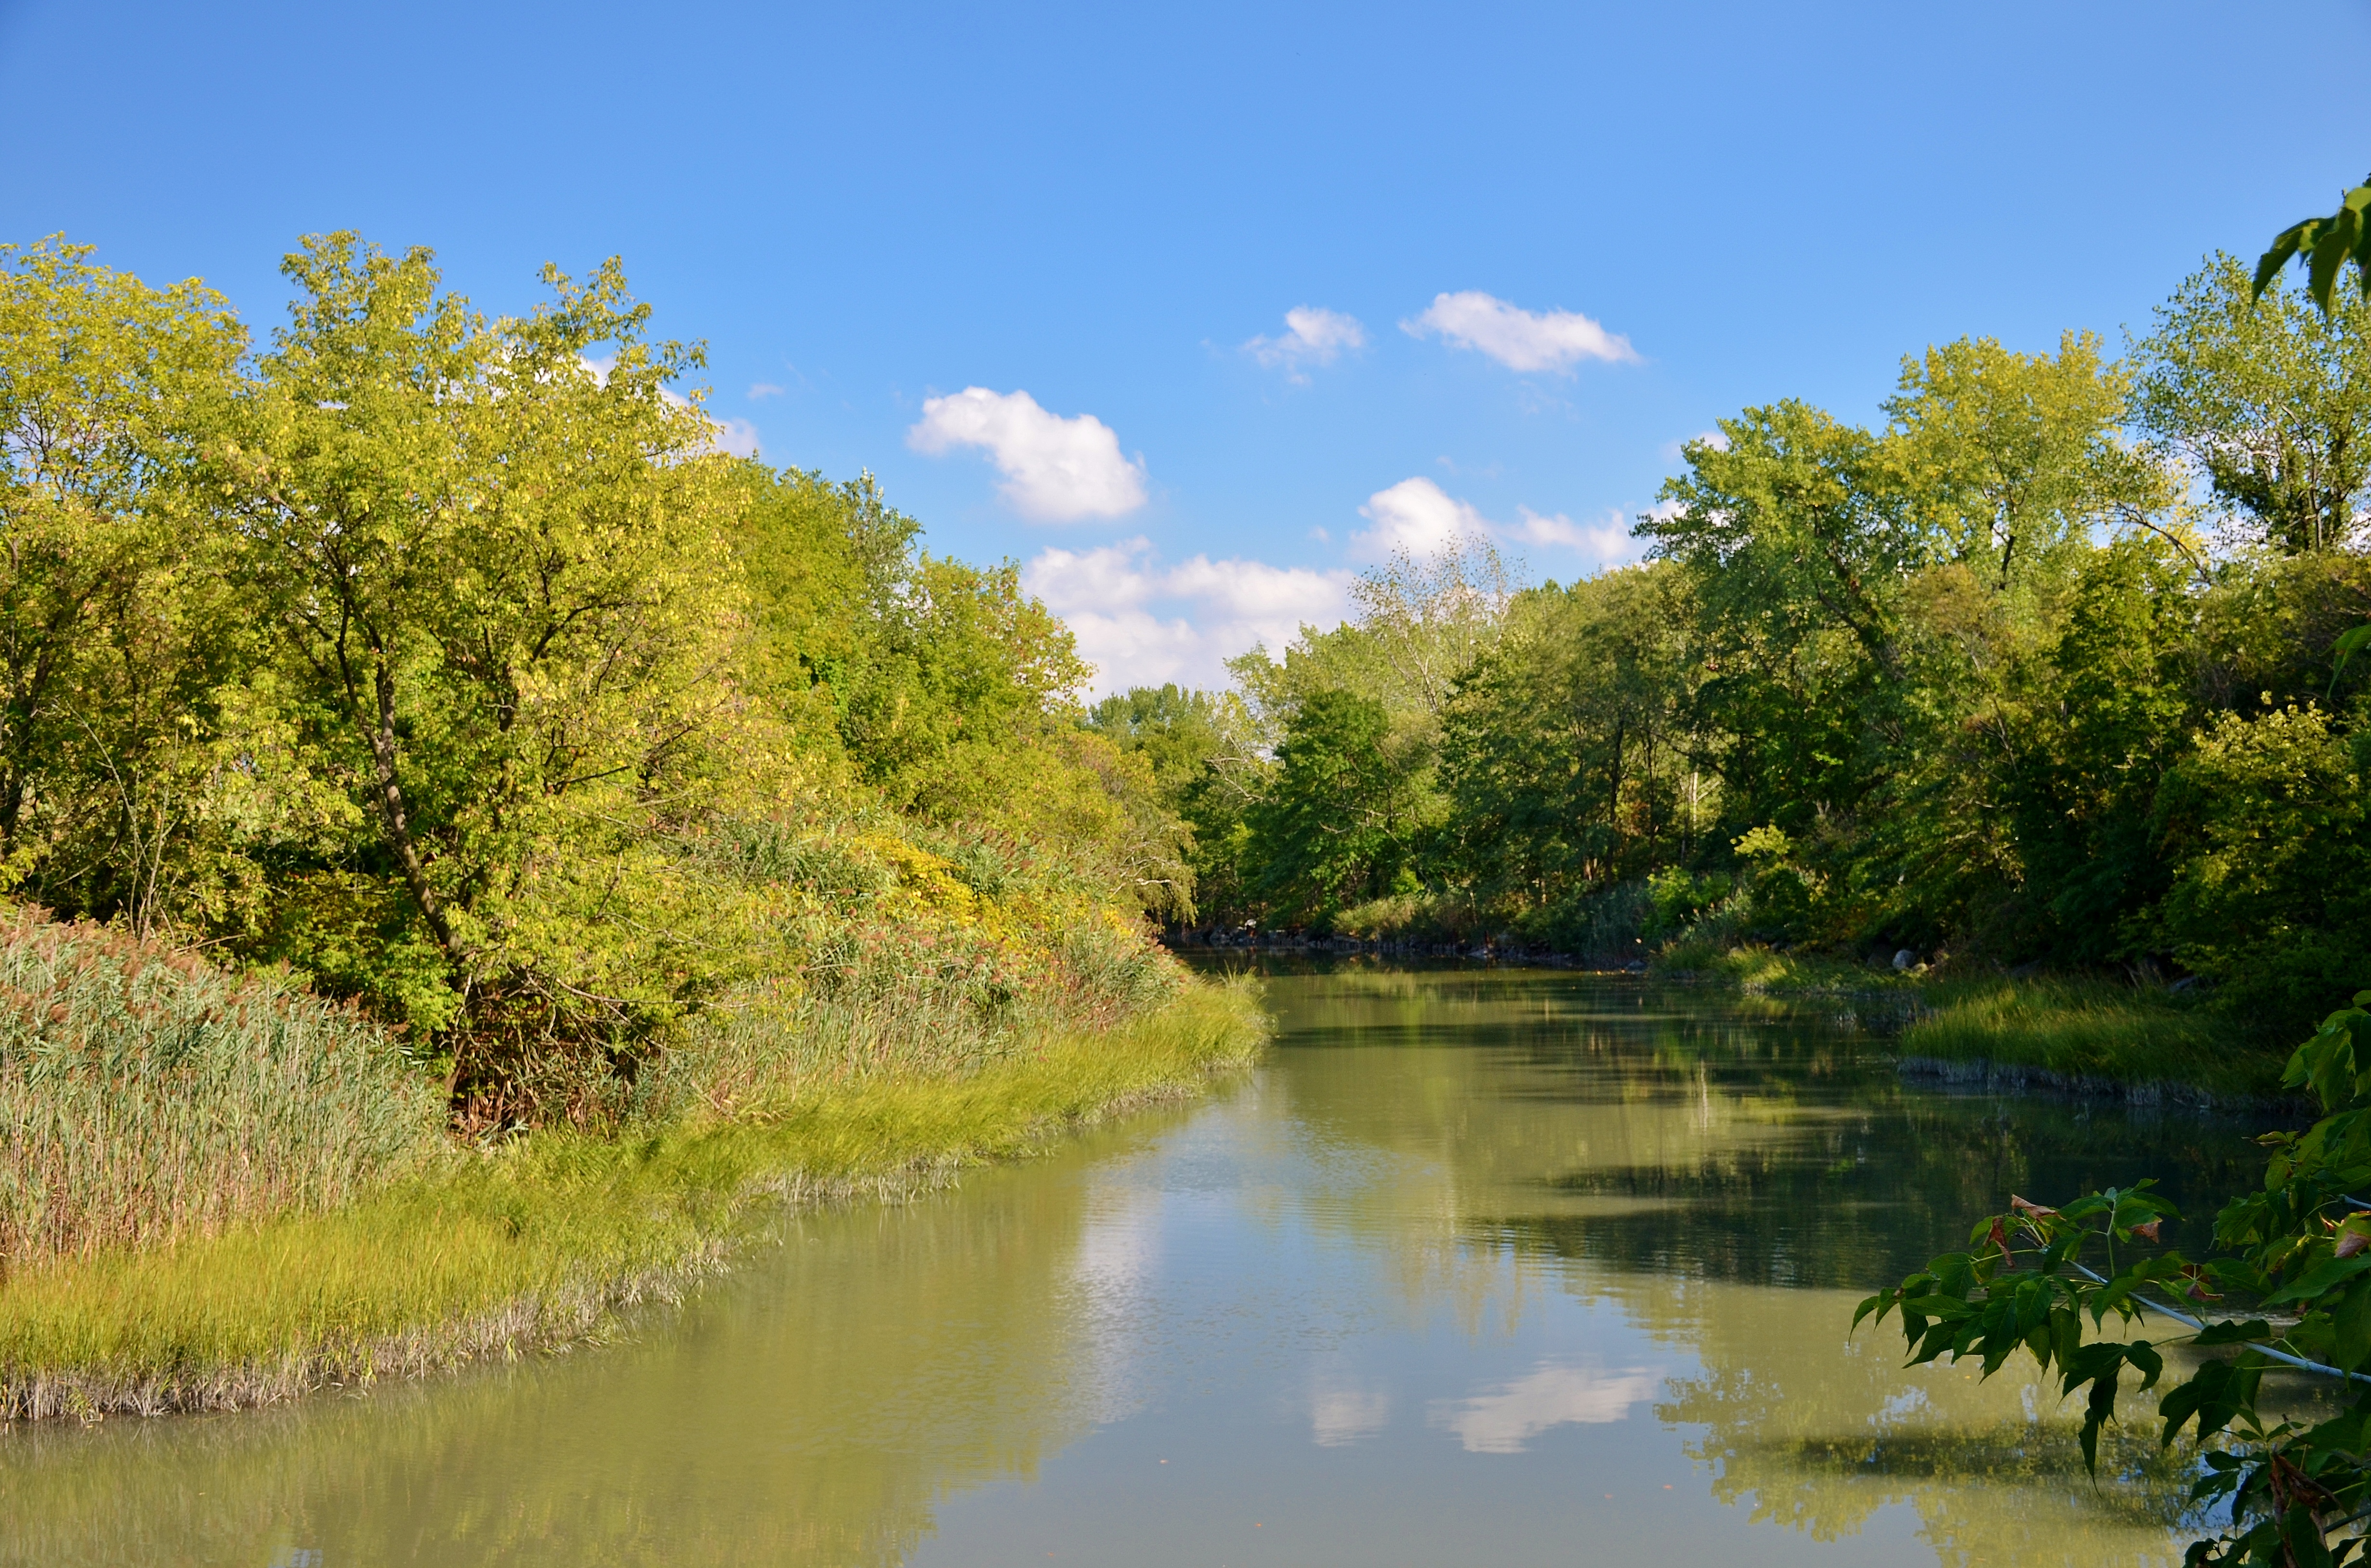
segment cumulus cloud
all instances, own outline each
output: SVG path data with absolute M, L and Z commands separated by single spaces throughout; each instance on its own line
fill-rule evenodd
M 1631 521 L 1619 512 L 1610 512 L 1594 524 L 1577 523 L 1565 514 L 1544 515 L 1519 505 L 1517 522 L 1506 530 L 1509 536 L 1524 543 L 1577 549 L 1604 566 L 1637 559 L 1641 542 L 1631 536 Z
M 1608 332 L 1600 323 L 1579 313 L 1558 310 L 1541 313 L 1527 311 L 1478 290 L 1440 294 L 1423 314 L 1401 323 L 1403 329 L 1418 338 L 1435 334 L 1452 346 L 1477 351 L 1515 371 L 1567 373 L 1579 361 L 1636 362 L 1639 357 L 1625 337 Z
M 1044 409 L 1025 390 L 1001 394 L 973 386 L 957 394 L 926 399 L 921 419 L 908 431 L 908 445 L 926 455 L 943 455 L 960 446 L 984 450 L 1005 480 L 998 489 L 1009 506 L 1024 518 L 1049 523 L 1118 516 L 1142 506 L 1147 497 L 1142 462 L 1123 457 L 1115 431 L 1089 414 L 1064 418 Z
M 1084 658 L 1097 668 L 1091 688 L 1098 694 L 1167 682 L 1209 687 L 1225 684 L 1224 661 L 1259 642 L 1280 649 L 1307 623 L 1330 628 L 1345 618 L 1350 573 L 1280 567 L 1240 558 L 1214 560 L 1202 554 L 1174 565 L 1162 563 L 1150 539 L 1139 537 L 1081 552 L 1047 548 L 1024 567 L 1024 586 L 1068 622 Z
M 1363 348 L 1368 340 L 1364 326 L 1352 316 L 1301 305 L 1285 312 L 1286 331 L 1276 337 L 1255 336 L 1242 346 L 1265 368 L 1283 368 L 1292 382 L 1306 383 L 1306 366 L 1330 364 L 1341 352 Z
M 1432 479 L 1418 475 L 1374 493 L 1359 510 L 1372 525 L 1353 536 L 1351 544 L 1357 555 L 1379 560 L 1400 549 L 1421 559 L 1461 539 L 1480 539 L 1515 547 L 1546 547 L 1579 550 L 1598 566 L 1620 564 L 1637 558 L 1638 542 L 1631 537 L 1629 520 L 1619 513 L 1609 513 L 1596 523 L 1577 523 L 1564 513 L 1544 514 L 1519 505 L 1515 522 L 1502 523 L 1486 517 L 1470 502 L 1450 496 Z
M 1360 553 L 1379 559 L 1402 549 L 1417 558 L 1432 555 L 1459 538 L 1489 538 L 1496 532 L 1475 506 L 1450 496 L 1429 478 L 1413 477 L 1375 493 L 1359 510 L 1373 525 L 1353 536 L 1352 544 Z
M 737 417 L 712 421 L 716 428 L 711 443 L 716 449 L 734 455 L 753 459 L 760 455 L 760 444 L 758 431 L 751 421 Z

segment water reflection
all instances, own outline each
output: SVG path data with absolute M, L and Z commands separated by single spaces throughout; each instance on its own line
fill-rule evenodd
M 1273 979 L 1284 1035 L 1261 1074 L 1209 1103 L 1129 1124 L 1043 1165 L 988 1174 L 908 1209 L 804 1216 L 728 1286 L 619 1344 L 558 1361 L 241 1417 L 19 1430 L 0 1436 L 0 1562 L 380 1562 L 629 1563 L 1325 1562 L 1606 1560 L 2139 1563 L 2178 1561 L 2187 1479 L 2143 1425 L 2109 1435 L 2099 1489 L 2080 1482 L 2073 1414 L 2030 1378 L 1899 1368 L 1898 1338 L 1845 1336 L 1856 1296 L 1952 1241 L 2011 1190 L 2053 1196 L 2149 1170 L 2200 1216 L 2255 1170 L 2249 1125 L 1906 1090 L 1858 1037 L 1822 1013 L 1547 974 L 1350 969 Z

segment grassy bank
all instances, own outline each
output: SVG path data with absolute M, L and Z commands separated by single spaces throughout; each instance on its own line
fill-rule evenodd
M 2281 1073 L 2293 1044 L 2254 1040 L 2241 1023 L 2167 990 L 2096 977 L 1908 974 L 1832 958 L 1783 953 L 1759 945 L 1716 949 L 1701 944 L 1675 944 L 1657 959 L 1656 974 L 1695 977 L 1769 995 L 1835 995 L 1873 998 L 1898 1010 L 1897 1051 L 1907 1061 L 1995 1070 L 1986 1077 L 2080 1090 L 2168 1085 L 2221 1102 L 2281 1100 Z
M 0 1413 L 10 1417 L 228 1408 L 283 1399 L 320 1386 L 432 1371 L 479 1356 L 550 1348 L 598 1335 L 621 1306 L 675 1293 L 722 1266 L 760 1217 L 782 1202 L 909 1193 L 941 1182 L 966 1165 L 1027 1155 L 1082 1123 L 1192 1089 L 1250 1057 L 1265 1028 L 1246 990 L 1191 986 L 1164 1007 L 1105 1032 L 1039 1035 L 1002 1061 L 960 1079 L 854 1078 L 793 1093 L 734 1117 L 614 1137 L 545 1132 L 492 1155 L 460 1155 L 339 1208 L 297 1214 L 145 1248 L 113 1247 L 21 1269 L 0 1286 Z

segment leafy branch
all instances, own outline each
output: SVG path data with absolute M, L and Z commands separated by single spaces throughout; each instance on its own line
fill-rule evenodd
M 1969 1251 L 1947 1254 L 1860 1304 L 1853 1324 L 1898 1313 L 1914 1365 L 1972 1356 L 1988 1378 L 2021 1350 L 2059 1378 L 2062 1397 L 2087 1394 L 2080 1448 L 2096 1476 L 2098 1437 L 2126 1389 L 2152 1390 L 2165 1374 L 2169 1347 L 2207 1354 L 2189 1377 L 2160 1395 L 2161 1446 L 2190 1433 L 2205 1449 L 2192 1500 L 2230 1506 L 2230 1528 L 2191 1547 L 2187 1563 L 2308 1568 L 2356 1562 L 2366 1551 L 2360 1527 L 2371 1514 L 2371 1461 L 2364 1454 L 2371 1409 L 2371 1206 L 2353 1195 L 2371 1175 L 2371 990 L 2331 1017 L 2290 1058 L 2284 1083 L 2313 1094 L 2325 1113 L 2309 1130 L 2266 1135 L 2271 1157 L 2261 1190 L 2227 1204 L 2215 1224 L 2215 1260 L 2201 1262 L 2156 1248 L 2163 1224 L 2180 1216 L 2146 1180 L 2052 1208 L 2019 1197 L 1973 1228 Z M 2308 1425 L 2261 1409 L 2263 1375 L 2280 1366 L 2341 1380 L 2353 1401 L 2331 1419 Z M 2208 1320 L 2144 1294 L 2154 1286 L 2202 1305 L 2235 1292 L 2254 1301 L 2256 1316 Z M 2134 1332 L 2153 1315 L 2188 1332 L 2154 1339 Z

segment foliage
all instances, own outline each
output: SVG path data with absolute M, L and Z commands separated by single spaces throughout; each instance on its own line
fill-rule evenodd
M 844 485 L 722 455 L 697 398 L 673 389 L 701 363 L 698 348 L 653 341 L 614 260 L 580 282 L 546 270 L 547 301 L 524 317 L 486 318 L 445 289 L 426 250 L 390 255 L 344 233 L 308 239 L 283 267 L 297 294 L 289 320 L 257 355 L 221 301 L 194 283 L 154 291 L 59 242 L 7 250 L 0 272 L 0 503 L 12 548 L 0 571 L 0 883 L 49 908 L 207 950 L 228 969 L 273 970 L 405 1029 L 467 1125 L 614 1121 L 707 1014 L 738 1015 L 769 985 L 806 996 L 841 963 L 855 912 L 726 850 L 758 836 L 815 843 L 870 823 L 872 869 L 943 842 L 1034 900 L 1005 947 L 943 958 L 951 928 L 883 882 L 868 910 L 898 969 L 946 975 L 954 1039 L 999 1035 L 1015 1006 L 1086 1016 L 1144 997 L 1142 914 L 1191 908 L 1187 831 L 1141 762 L 1082 726 L 1072 694 L 1085 674 L 1066 628 L 1021 590 L 1017 571 L 932 558 L 868 476 Z
M 2365 297 L 2371 298 L 2371 228 L 2363 215 L 2371 205 L 2371 181 L 2344 192 L 2338 211 L 2330 216 L 2306 219 L 2280 233 L 2259 261 L 2253 282 L 2256 294 L 2262 294 L 2292 259 L 2300 261 L 2307 274 L 2307 293 L 2324 312 L 2334 312 L 2336 283 L 2347 266 L 2354 266 Z
M 1421 809 L 1407 783 L 1405 763 L 1394 754 L 1391 717 L 1380 701 L 1335 687 L 1311 693 L 1291 713 L 1277 752 L 1277 776 L 1267 793 L 1250 813 L 1249 827 L 1259 841 L 1273 847 L 1266 861 L 1264 892 L 1290 918 L 1323 918 L 1336 909 L 1389 891 L 1413 891 L 1395 885 L 1405 872 Z
M 1562 590 L 1552 584 L 1520 595 L 1509 607 L 1508 634 L 1465 676 L 1443 721 L 1441 775 L 1453 811 L 1452 854 L 1487 894 L 1500 894 L 1624 879 L 1659 861 L 1690 857 L 1698 824 L 1709 815 L 1703 783 L 1686 751 L 1685 713 L 1693 694 L 1685 626 L 1693 609 L 1685 579 L 1667 567 L 1617 570 Z
M 2315 308 L 2274 281 L 2254 289 L 2236 259 L 2217 256 L 2157 310 L 2155 331 L 2134 347 L 2140 366 L 2133 406 L 2134 420 L 2162 449 L 2186 462 L 2205 480 L 2215 499 L 2240 512 L 2247 533 L 2289 554 L 2342 547 L 2361 528 L 2371 472 L 2371 301 L 2341 302 Z
M 2371 1472 L 2363 1457 L 2371 1395 L 2357 1389 L 2371 1360 L 2371 1218 L 2353 1195 L 2371 1176 L 2371 991 L 2331 1016 L 2291 1058 L 2283 1082 L 2311 1092 L 2324 1114 L 2308 1131 L 2267 1135 L 2271 1156 L 2261 1192 L 2232 1201 L 2216 1218 L 2214 1239 L 2224 1256 L 2203 1263 L 2155 1247 L 2163 1223 L 2178 1217 L 2144 1180 L 2053 1208 L 2021 1199 L 1976 1225 L 1969 1251 L 1948 1254 L 1863 1303 L 1854 1321 L 1899 1311 L 1914 1366 L 1944 1355 L 1975 1357 L 1988 1377 L 2021 1349 L 2060 1376 L 2063 1393 L 2088 1390 L 2082 1447 L 2088 1463 L 2131 1375 L 2147 1390 L 2165 1374 L 2168 1349 L 2180 1345 L 2196 1366 L 2157 1401 L 2165 1446 L 2191 1429 L 2203 1446 L 2194 1497 L 2230 1508 L 2229 1528 L 2191 1548 L 2191 1563 L 2343 1563 L 2363 1554 Z M 2266 1372 L 2284 1366 L 2343 1378 L 2353 1402 L 2331 1418 L 2308 1425 L 2264 1408 Z M 2255 1316 L 2204 1319 L 2163 1304 L 2167 1293 L 2203 1304 L 2238 1294 Z M 2152 1319 L 2188 1332 L 2144 1338 Z

